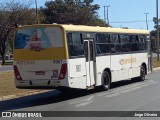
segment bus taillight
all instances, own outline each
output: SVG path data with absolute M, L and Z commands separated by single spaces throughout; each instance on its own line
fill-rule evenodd
M 16 65 L 14 65 L 14 73 L 17 80 L 22 80 L 22 78 L 20 74 Z
M 61 69 L 59 76 L 58 80 L 59 79 L 60 80 L 64 79 L 67 71 L 67 64 L 65 63 L 66 64 L 62 64 Z

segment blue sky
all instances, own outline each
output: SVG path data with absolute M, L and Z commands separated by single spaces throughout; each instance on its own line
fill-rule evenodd
M 98 10 L 98 14 L 101 19 L 104 19 L 104 10 L 103 6 L 105 5 L 106 6 L 110 5 L 109 10 L 109 17 L 110 25 L 114 27 L 126 27 L 140 29 L 146 29 L 146 15 L 143 13 L 149 13 L 148 16 L 149 31 L 155 29 L 153 28 L 154 24 L 152 20 L 153 20 L 153 17 L 156 17 L 156 0 L 94 0 L 94 3 L 92 4 L 98 4 L 100 5 L 100 9 Z M 46 0 L 37 0 L 38 6 L 38 7 L 43 6 L 44 6 Z M 31 0 L 33 3 L 33 5 L 31 6 L 35 7 L 34 2 L 36 0 Z M 132 21 L 143 21 L 141 22 L 131 22 Z M 160 6 L 159 8 L 159 13 L 160 13 Z M 132 23 L 124 23 L 126 22 L 130 22 Z M 160 0 L 159 2 L 159 7 L 160 5 Z M 21 0 L 19 1 L 23 1 L 25 0 Z M 159 14 L 159 18 L 160 18 L 160 14 Z M 0 0 L 2 1 L 4 0 Z M 118 23 L 115 23 L 116 22 Z
M 153 17 L 156 17 L 156 0 L 94 0 L 94 4 L 98 4 L 100 5 L 100 9 L 98 11 L 99 17 L 102 19 L 104 19 L 104 5 L 106 6 L 110 5 L 109 9 L 109 17 L 110 25 L 114 27 L 126 27 L 140 29 L 146 29 L 146 15 L 143 13 L 149 13 L 148 16 L 148 20 L 149 30 L 153 30 L 154 28 L 153 29 L 154 24 L 152 20 L 153 20 Z M 45 0 L 37 0 L 39 5 L 37 6 L 43 6 L 45 2 Z M 126 21 L 128 22 L 135 21 L 142 21 L 142 22 L 124 23 L 122 23 Z M 114 22 L 118 22 L 119 23 L 114 23 Z M 160 6 L 159 9 L 160 11 Z M 160 18 L 160 13 L 159 16 Z M 160 4 L 160 1 L 159 2 Z

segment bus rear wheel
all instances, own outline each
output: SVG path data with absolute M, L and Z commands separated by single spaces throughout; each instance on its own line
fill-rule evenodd
M 102 89 L 105 91 L 109 90 L 111 82 L 110 80 L 110 76 L 108 72 L 106 71 L 103 72 L 102 81 Z
M 141 66 L 140 74 L 139 79 L 140 81 L 144 81 L 145 79 L 145 74 L 146 76 L 145 71 L 145 67 L 143 66 Z

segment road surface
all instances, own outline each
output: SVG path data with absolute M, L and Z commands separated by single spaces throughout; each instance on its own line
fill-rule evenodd
M 72 91 L 72 93 L 68 94 L 62 94 L 61 92 L 57 91 L 52 91 L 50 92 L 37 95 L 29 96 L 12 100 L 5 101 L 0 103 L 0 111 L 34 111 L 86 111 L 86 115 L 88 110 L 89 111 L 160 111 L 160 70 L 157 70 L 153 72 L 153 73 L 146 76 L 146 80 L 141 82 L 125 81 L 118 82 L 111 85 L 111 89 L 108 91 L 102 92 L 104 91 L 99 91 L 91 93 L 92 92 L 80 91 Z M 115 118 L 111 117 L 113 118 L 107 118 L 107 119 L 116 120 L 126 120 L 129 118 Z M 160 118 L 141 118 L 141 120 L 157 120 Z M 83 119 L 83 120 L 87 119 L 87 120 L 92 118 L 85 118 L 80 117 L 75 119 Z M 102 119 L 107 120 L 103 117 L 97 118 L 96 117 L 92 119 L 98 120 L 97 119 Z M 128 120 L 139 120 L 138 117 L 136 118 L 131 118 Z M 65 116 L 65 120 L 69 120 L 72 118 L 66 117 Z M 55 120 L 59 119 L 61 118 L 55 118 L 57 119 Z M 43 119 L 45 120 L 45 118 L 41 118 Z

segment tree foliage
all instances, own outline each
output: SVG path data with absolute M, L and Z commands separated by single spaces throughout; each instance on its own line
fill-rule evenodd
M 85 25 L 104 26 L 108 26 L 103 20 L 98 18 L 97 10 L 101 7 L 97 4 L 93 4 L 93 0 L 55 0 L 53 1 L 48 1 L 45 3 L 45 7 L 41 7 L 38 11 L 38 17 L 39 23 L 45 23 L 50 24 L 54 23 L 65 24 L 72 24 L 79 25 L 77 24 Z M 2 64 L 6 63 L 5 62 L 5 58 L 6 48 L 8 45 L 12 45 L 10 46 L 13 50 L 13 41 L 14 37 L 15 23 L 19 25 L 24 25 L 33 24 L 37 23 L 36 15 L 36 11 L 34 8 L 30 8 L 31 3 L 29 1 L 28 4 L 25 0 L 25 3 L 18 2 L 18 0 L 11 0 L 4 3 L 0 3 L 0 55 L 2 59 Z
M 154 26 L 155 30 L 152 30 L 151 32 L 151 36 L 157 36 L 157 19 L 156 17 L 153 18 Z M 159 26 L 159 33 L 160 31 L 160 25 Z M 160 18 L 158 21 L 160 24 Z
M 52 24 L 52 23 L 65 24 L 73 24 L 78 25 L 76 24 L 87 25 L 106 26 L 106 25 L 102 20 L 98 18 L 97 10 L 99 9 L 99 5 L 98 4 L 92 5 L 93 1 L 94 0 L 83 0 L 83 2 L 82 2 L 79 0 L 57 0 L 53 1 L 48 1 L 45 3 L 45 7 L 41 7 L 41 10 L 42 12 L 45 16 L 45 21 L 44 19 L 43 23 L 47 23 Z
M 31 9 L 29 8 L 30 4 L 25 4 L 12 0 L 12 1 L 4 3 L 0 3 L 0 53 L 2 60 L 2 64 L 6 63 L 5 62 L 5 57 L 6 47 L 8 44 L 9 43 L 13 44 L 13 40 L 12 40 L 9 37 L 11 33 L 13 34 L 15 26 L 15 23 L 18 23 L 20 25 L 31 24 L 35 23 L 35 19 L 36 20 L 34 16 L 35 16 L 34 9 Z M 10 40 L 12 41 L 8 41 Z

